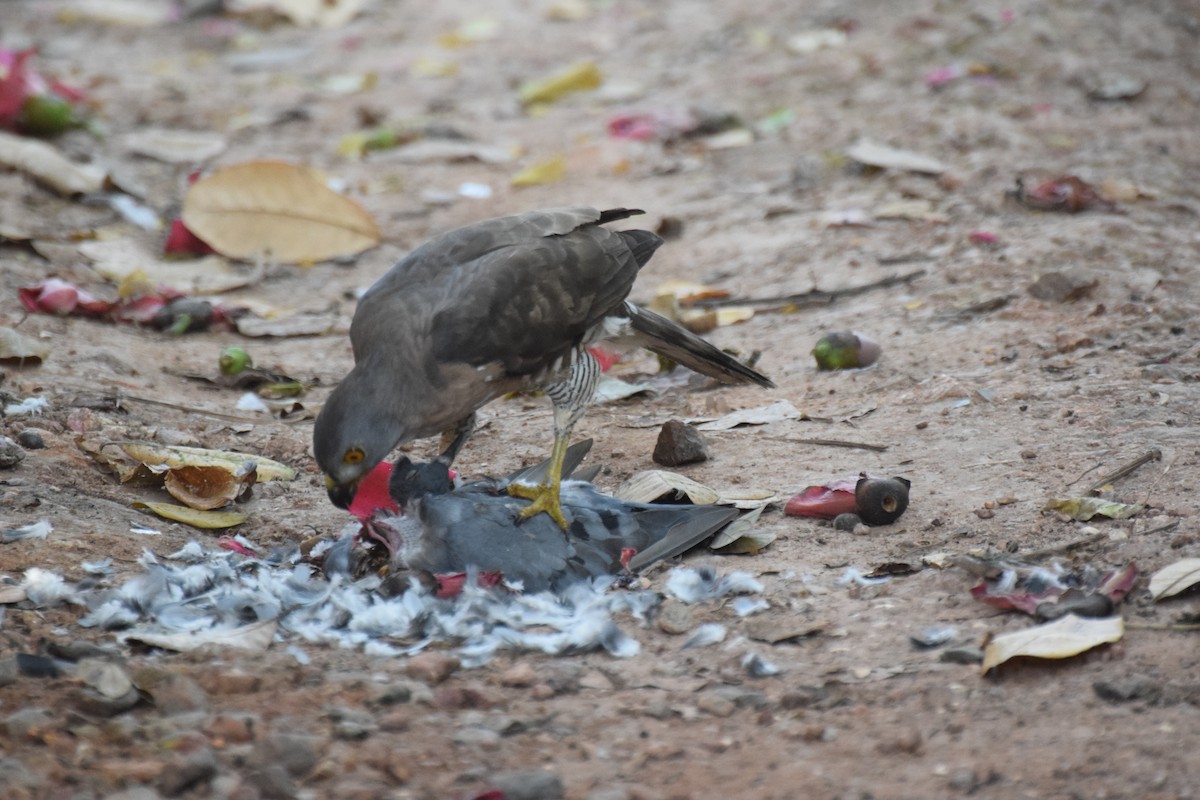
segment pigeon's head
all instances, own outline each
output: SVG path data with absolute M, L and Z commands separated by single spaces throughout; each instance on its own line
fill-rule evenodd
M 355 369 L 335 389 L 319 414 L 314 427 L 313 448 L 316 460 L 324 476 L 330 501 L 340 508 L 349 508 L 359 483 L 403 438 L 404 428 L 396 416 L 396 409 L 365 387 Z
M 402 508 L 407 508 L 412 502 L 430 494 L 446 494 L 452 490 L 453 482 L 449 468 L 443 460 L 437 459 L 431 462 L 414 463 L 407 456 L 401 456 L 394 464 L 389 481 L 389 492 L 392 499 Z

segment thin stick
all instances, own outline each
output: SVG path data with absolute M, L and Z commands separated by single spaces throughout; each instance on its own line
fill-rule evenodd
M 1070 541 L 1063 544 L 1022 554 L 1022 558 L 1026 560 L 1034 560 L 1071 551 L 1077 548 L 1098 542 L 1108 538 L 1108 532 L 1099 532 L 1083 538 Z
M 874 282 L 858 286 L 826 291 L 816 289 L 797 294 L 762 298 L 708 298 L 697 300 L 694 305 L 709 308 L 734 305 L 756 305 L 800 307 L 831 304 L 838 299 L 857 295 L 872 291 L 910 282 L 925 275 L 927 270 L 921 269 L 906 274 L 890 276 Z
M 123 393 L 116 395 L 119 402 L 130 401 L 168 408 L 192 413 L 196 413 L 230 421 L 254 424 L 261 424 L 266 420 L 222 413 L 208 410 L 197 407 L 192 407 Z
M 844 440 L 817 438 L 803 438 L 775 437 L 764 437 L 765 438 L 774 441 L 835 447 L 841 447 L 855 449 L 860 449 L 878 452 L 885 452 L 889 446 L 867 443 L 863 443 Z
M 1128 629 L 1153 630 L 1175 632 L 1173 631 L 1183 632 L 1200 631 L 1200 623 L 1150 623 L 1134 621 L 1124 621 L 1124 627 Z
M 1130 475 L 1142 466 L 1152 461 L 1161 460 L 1162 454 L 1161 450 L 1157 448 L 1152 448 L 1117 470 L 1102 477 L 1087 489 L 1086 494 L 1095 493 L 1103 487 Z
M 1176 520 L 1139 533 L 1138 535 L 1148 535 L 1173 530 L 1179 526 L 1180 520 Z

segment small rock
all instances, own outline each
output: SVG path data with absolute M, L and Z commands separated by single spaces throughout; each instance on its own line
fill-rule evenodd
M 55 723 L 54 718 L 47 709 L 37 708 L 26 708 L 14 712 L 6 717 L 4 722 L 5 730 L 9 739 L 19 741 L 24 740 L 29 737 L 36 737 L 38 732 L 53 727 Z
M 370 713 L 356 709 L 341 707 L 329 709 L 328 715 L 334 720 L 333 734 L 334 738 L 345 741 L 358 741 L 368 738 L 376 729 L 374 718 Z
M 1163 685 L 1145 676 L 1133 676 L 1128 678 L 1116 680 L 1099 680 L 1093 683 L 1093 689 L 1097 696 L 1109 702 L 1117 703 L 1138 700 L 1143 700 L 1153 703 L 1163 696 Z
M 966 794 L 976 791 L 980 787 L 981 782 L 974 770 L 967 768 L 955 769 L 948 782 L 951 788 Z
M 475 687 L 465 686 L 446 686 L 438 689 L 434 694 L 434 705 L 438 708 L 445 710 L 483 709 L 489 708 L 493 703 L 484 692 Z
M 909 729 L 896 736 L 880 742 L 876 746 L 876 750 L 883 754 L 896 754 L 919 755 L 924 751 L 924 740 L 919 730 Z
M 27 428 L 19 433 L 16 438 L 17 442 L 24 448 L 30 450 L 44 449 L 46 445 L 42 435 L 37 429 Z
M 634 795 L 626 787 L 606 787 L 593 790 L 585 796 L 585 800 L 634 800 Z
M 677 710 L 666 700 L 655 700 L 645 704 L 640 711 L 645 715 L 660 720 L 668 719 L 677 714 Z
M 217 715 L 205 726 L 204 731 L 215 743 L 220 742 L 220 746 L 227 744 L 239 744 L 254 741 L 254 726 L 252 717 L 238 717 L 223 715 Z
M 854 532 L 859 525 L 863 524 L 861 518 L 856 514 L 849 512 L 837 515 L 832 521 L 832 525 L 836 530 L 848 532 Z
M 0 469 L 9 469 L 13 468 L 25 458 L 25 453 L 17 443 L 7 436 L 0 436 Z
M 155 790 L 147 786 L 138 786 L 129 788 L 118 792 L 105 794 L 105 800 L 159 800 L 162 796 Z
M 674 598 L 668 598 L 660 605 L 656 619 L 659 629 L 668 634 L 678 635 L 688 632 L 693 626 L 692 611 L 688 605 Z
M 16 758 L 0 756 L 0 786 L 16 795 L 16 789 L 31 790 L 41 788 L 45 782 L 45 779 L 29 768 L 21 761 Z M 33 793 L 18 795 L 20 796 L 34 797 Z
M 494 747 L 500 742 L 501 734 L 485 727 L 471 726 L 458 729 L 453 735 L 453 740 L 456 744 L 467 745 L 477 745 L 485 747 Z
M 247 781 L 256 789 L 263 800 L 291 800 L 297 796 L 297 787 L 287 769 L 282 764 L 269 764 L 251 772 L 247 776 Z
M 946 649 L 940 654 L 939 661 L 946 663 L 967 664 L 975 664 L 982 663 L 984 654 L 982 648 L 966 646 Z
M 218 766 L 215 754 L 211 747 L 204 746 L 185 754 L 166 764 L 158 778 L 157 785 L 160 792 L 169 797 L 177 796 L 192 787 L 211 781 L 217 773 Z
M 298 777 L 306 775 L 311 772 L 317 763 L 320 754 L 326 747 L 322 738 L 317 736 L 278 730 L 287 723 L 283 721 L 275 721 L 276 728 L 261 739 L 256 749 L 258 763 L 277 763 L 285 768 L 290 775 Z
M 730 699 L 714 692 L 702 694 L 698 699 L 697 707 L 702 711 L 718 717 L 727 717 L 732 715 L 736 709 L 736 704 Z
M 580 677 L 580 688 L 596 691 L 611 691 L 616 687 L 613 678 L 605 672 L 597 669 L 589 670 Z
M 218 669 L 205 673 L 200 680 L 201 687 L 210 694 L 216 696 L 222 696 L 253 693 L 259 690 L 261 686 L 262 676 L 236 668 L 231 669 Z
M 1043 274 L 1026 289 L 1030 295 L 1040 300 L 1063 303 L 1077 301 L 1085 298 L 1099 285 L 1099 281 L 1078 273 L 1068 273 L 1052 271 Z
M 507 800 L 560 800 L 566 795 L 562 779 L 555 773 L 539 769 L 531 769 L 497 774 L 489 782 L 492 788 L 498 791 Z
M 326 796 L 336 798 L 340 800 L 374 800 L 391 796 L 392 788 L 379 779 L 355 775 L 351 775 L 340 779 L 330 787 Z
M 758 690 L 741 686 L 723 686 L 714 690 L 714 694 L 730 701 L 738 708 L 760 709 L 766 706 L 768 701 L 764 693 Z
M 155 705 L 162 714 L 168 716 L 199 711 L 206 711 L 208 707 L 208 696 L 196 681 L 181 673 L 169 672 L 156 682 L 148 690 Z
M 0 687 L 8 685 L 16 681 L 19 674 L 19 669 L 15 655 L 2 658 L 0 658 Z
M 461 667 L 461 662 L 455 657 L 441 653 L 433 652 L 424 652 L 410 658 L 405 667 L 405 671 L 408 676 L 430 685 L 436 685 L 443 682 Z
M 498 681 L 502 686 L 517 688 L 525 688 L 533 685 L 538 679 L 537 672 L 529 662 L 521 662 L 512 666 L 499 676 Z
M 673 467 L 706 461 L 710 456 L 706 440 L 698 429 L 681 421 L 673 419 L 665 423 L 660 432 L 652 457 L 655 462 L 664 466 Z
M 410 729 L 412 718 L 412 712 L 407 710 L 396 709 L 377 718 L 377 723 L 381 731 L 388 733 L 395 733 L 404 732 Z

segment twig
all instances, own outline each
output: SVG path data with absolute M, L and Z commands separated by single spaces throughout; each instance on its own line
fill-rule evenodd
M 257 424 L 261 424 L 264 419 L 222 413 L 201 408 L 182 405 L 123 393 L 115 395 L 119 401 L 131 401 L 193 413 L 201 414 L 229 421 Z
M 1139 533 L 1138 535 L 1148 535 L 1173 530 L 1179 526 L 1180 520 L 1176 520 Z
M 1134 621 L 1124 621 L 1124 628 L 1129 629 L 1188 632 L 1195 631 L 1200 631 L 1200 623 L 1150 623 Z
M 1157 448 L 1152 448 L 1117 470 L 1102 477 L 1088 488 L 1085 494 L 1095 493 L 1103 487 L 1130 475 L 1142 466 L 1152 461 L 1161 460 L 1162 454 L 1161 450 Z
M 774 437 L 764 437 L 765 438 L 774 441 L 825 446 L 850 448 L 881 452 L 887 451 L 888 446 L 868 443 L 863 443 L 844 440 L 817 438 L 806 438 Z
M 1022 554 L 1023 560 L 1032 560 L 1039 559 L 1068 552 L 1075 549 L 1104 540 L 1110 535 L 1106 532 L 1099 532 L 1085 537 L 1067 542 L 1063 544 Z
M 890 276 L 874 282 L 858 286 L 826 291 L 816 289 L 797 294 L 762 298 L 737 298 L 733 297 L 700 299 L 695 302 L 695 306 L 711 308 L 734 305 L 750 305 L 783 306 L 795 308 L 818 305 L 830 305 L 838 299 L 854 296 L 868 292 L 910 282 L 925 275 L 927 270 L 921 269 L 906 274 Z

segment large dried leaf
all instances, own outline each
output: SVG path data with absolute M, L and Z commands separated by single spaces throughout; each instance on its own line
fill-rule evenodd
M 351 20 L 365 5 L 368 0 L 227 0 L 227 9 L 232 13 L 249 13 L 261 11 L 270 11 L 286 18 L 297 25 L 330 28 L 342 26 Z
M 719 549 L 733 544 L 743 537 L 748 536 L 753 532 L 753 528 L 764 510 L 765 504 L 736 519 L 720 531 L 709 543 L 710 549 Z
M 902 150 L 863 139 L 846 150 L 846 156 L 859 163 L 877 168 L 937 175 L 947 171 L 948 167 L 941 161 L 912 151 Z
M 78 245 L 79 252 L 93 262 L 94 269 L 105 278 L 133 292 L 138 289 L 146 293 L 158 291 L 162 287 L 168 287 L 184 295 L 204 295 L 221 293 L 245 287 L 262 279 L 263 268 L 252 269 L 236 266 L 218 255 L 184 261 L 163 259 L 132 239 L 112 239 L 83 242 Z
M 277 627 L 277 620 L 264 620 L 235 628 L 222 628 L 180 633 L 172 633 L 134 630 L 120 637 L 124 641 L 134 640 L 154 647 L 183 652 L 210 646 L 259 653 L 264 652 L 270 645 L 274 639 Z
M 650 503 L 664 497 L 677 498 L 686 497 L 695 505 L 715 504 L 719 498 L 719 494 L 714 490 L 680 474 L 659 470 L 651 470 L 637 473 L 620 486 L 615 493 L 616 498 L 630 501 Z
M 1125 519 L 1135 516 L 1143 510 L 1144 506 L 1137 504 L 1129 504 L 1106 500 L 1101 498 L 1089 497 L 1059 498 L 1054 498 L 1047 503 L 1044 510 L 1051 510 L 1063 513 L 1079 521 L 1088 521 L 1097 516 L 1102 516 L 1113 519 Z
M 185 195 L 182 216 L 188 228 L 209 245 L 226 256 L 251 260 L 265 257 L 278 262 L 313 262 L 357 253 L 379 244 L 380 233 L 372 217 L 361 205 L 329 188 L 324 173 L 303 166 L 277 161 L 255 161 L 223 168 L 193 184 Z
M 9 327 L 0 327 L 0 362 L 21 366 L 30 366 L 39 364 L 49 356 L 50 348 L 43 343 L 28 336 L 24 335 Z
M 1049 659 L 1062 659 L 1076 655 L 1099 645 L 1117 641 L 1123 636 L 1123 620 L 1119 617 L 1085 618 L 1069 614 L 1053 622 L 1027 629 L 996 636 L 986 647 L 982 664 L 983 673 L 1015 657 L 1022 656 Z
M 801 414 L 789 400 L 778 400 L 766 406 L 748 409 L 741 409 L 725 415 L 715 420 L 704 421 L 697 425 L 697 429 L 710 431 L 727 430 L 742 425 L 762 425 L 774 422 L 800 418 Z
M 1155 572 L 1150 579 L 1150 590 L 1152 598 L 1156 600 L 1172 596 L 1200 583 L 1200 558 L 1187 558 L 1173 563 Z
M 223 529 L 242 524 L 248 519 L 247 515 L 237 512 L 221 512 L 200 510 L 174 504 L 158 502 L 136 502 L 132 504 L 136 508 L 146 508 L 161 517 L 202 529 Z
M 227 142 L 224 136 L 216 132 L 155 128 L 143 128 L 129 133 L 122 137 L 122 144 L 130 152 L 160 161 L 175 164 L 194 164 L 206 161 L 218 155 L 226 149 Z
M 164 487 L 175 498 L 191 508 L 202 510 L 213 510 L 228 504 L 240 496 L 253 486 L 256 471 L 251 461 L 246 463 L 231 471 L 226 465 L 182 467 L 168 471 L 164 479 Z
M 193 447 L 160 445 L 148 442 L 121 442 L 116 445 L 131 457 L 150 467 L 161 467 L 165 469 L 176 469 L 187 467 L 219 466 L 231 471 L 238 470 L 248 462 L 253 462 L 257 473 L 257 481 L 265 483 L 274 480 L 293 480 L 296 476 L 296 470 L 277 461 L 258 455 Z
M 66 195 L 84 194 L 98 191 L 103 187 L 107 174 L 102 170 L 93 166 L 76 164 L 68 159 L 52 146 L 43 142 L 0 131 L 0 167 L 6 167 L 23 172 L 60 193 Z

